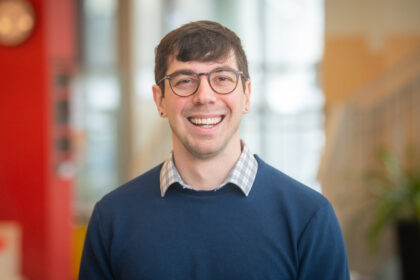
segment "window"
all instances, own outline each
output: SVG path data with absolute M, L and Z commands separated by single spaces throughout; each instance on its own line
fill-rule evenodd
M 73 95 L 73 119 L 76 135 L 76 160 L 78 168 L 78 178 L 76 192 L 76 206 L 78 214 L 83 214 L 85 209 L 88 213 L 95 202 L 118 185 L 118 131 L 118 113 L 120 105 L 120 89 L 117 68 L 116 35 L 116 18 L 117 0 L 85 0 L 81 2 L 81 33 L 79 34 L 81 58 L 79 75 L 76 80 L 76 85 Z

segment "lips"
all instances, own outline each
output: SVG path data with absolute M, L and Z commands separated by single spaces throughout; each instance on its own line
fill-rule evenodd
M 190 117 L 188 118 L 189 122 L 196 126 L 198 126 L 206 128 L 210 128 L 217 125 L 218 124 L 223 121 L 224 116 L 219 116 L 217 117 L 205 117 L 207 118 L 201 117 Z

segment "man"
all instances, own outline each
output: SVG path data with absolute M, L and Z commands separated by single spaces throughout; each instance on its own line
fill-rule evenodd
M 239 128 L 242 115 L 249 112 L 251 88 L 246 57 L 239 38 L 230 30 L 215 22 L 199 21 L 184 25 L 166 35 L 156 48 L 154 98 L 159 114 L 168 119 L 172 132 L 173 150 L 165 162 L 108 194 L 96 205 L 88 227 L 80 272 L 80 279 L 277 279 L 349 279 L 347 260 L 341 232 L 331 205 L 323 196 L 283 174 L 252 154 L 247 146 L 240 139 Z

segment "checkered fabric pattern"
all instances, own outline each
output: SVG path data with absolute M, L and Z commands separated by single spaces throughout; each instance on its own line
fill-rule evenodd
M 221 188 L 227 184 L 231 183 L 235 185 L 241 189 L 245 196 L 248 196 L 254 182 L 257 172 L 258 164 L 255 158 L 249 149 L 248 146 L 241 142 L 242 146 L 242 151 L 241 155 L 239 159 L 230 173 L 226 179 L 221 185 L 214 189 L 215 191 Z M 175 166 L 173 159 L 173 152 L 171 152 L 168 157 L 165 161 L 162 167 L 160 174 L 160 182 L 161 196 L 164 197 L 167 190 L 171 185 L 175 183 L 179 183 L 183 188 L 194 189 L 185 183 L 184 182 Z

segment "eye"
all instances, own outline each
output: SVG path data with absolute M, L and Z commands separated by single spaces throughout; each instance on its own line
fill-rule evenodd
M 186 78 L 182 79 L 176 80 L 175 85 L 176 86 L 184 84 L 184 85 L 190 83 L 192 83 L 192 80 L 191 79 L 187 79 Z
M 223 82 L 224 81 L 229 81 L 233 80 L 229 77 L 225 76 L 218 76 L 217 78 L 218 80 Z
M 221 72 L 216 72 L 214 73 L 212 78 L 212 82 L 218 84 L 235 83 L 236 81 L 236 77 L 235 73 L 228 71 L 219 71 Z
M 182 87 L 182 88 L 186 87 L 195 86 L 197 82 L 197 78 L 193 75 L 187 74 L 181 74 L 183 73 L 176 75 L 171 79 L 172 85 L 174 87 Z

